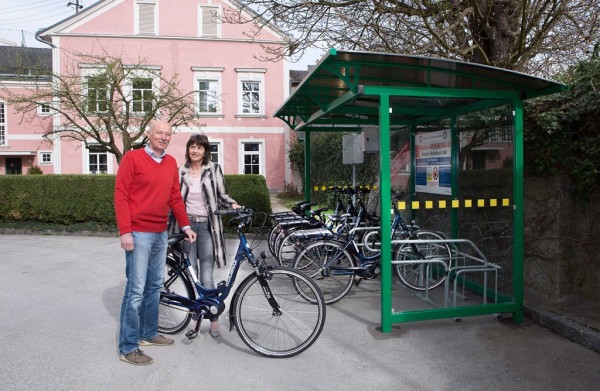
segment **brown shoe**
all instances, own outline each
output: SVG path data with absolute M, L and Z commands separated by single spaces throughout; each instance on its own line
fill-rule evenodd
M 158 335 L 148 340 L 143 340 L 139 341 L 139 345 L 142 346 L 169 346 L 174 344 L 174 340 L 170 338 L 166 337 L 162 335 Z
M 153 363 L 153 359 L 149 356 L 145 354 L 142 350 L 137 349 L 125 355 L 120 355 L 120 360 L 135 365 L 148 365 Z

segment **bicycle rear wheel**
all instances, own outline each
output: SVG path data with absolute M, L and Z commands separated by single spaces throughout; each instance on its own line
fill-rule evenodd
M 168 303 L 163 294 L 166 293 L 173 293 L 194 301 L 195 296 L 193 284 L 183 270 L 178 273 L 179 268 L 176 261 L 169 255 L 167 258 L 163 289 L 161 295 L 159 309 L 158 330 L 163 333 L 168 334 L 174 334 L 179 332 L 186 328 L 190 321 L 192 316 L 188 309 L 172 303 Z
M 347 269 L 355 267 L 355 262 L 353 257 L 344 248 L 343 244 L 335 241 L 316 241 L 306 245 L 303 249 L 298 252 L 293 264 L 293 268 L 302 271 L 312 278 L 319 287 L 327 305 L 338 301 L 348 293 L 352 287 L 354 279 L 354 273 Z M 335 256 L 335 261 L 324 269 L 323 266 L 328 264 Z
M 317 285 L 309 278 L 302 273 L 292 269 L 283 267 L 274 267 L 265 272 L 264 276 L 250 275 L 240 284 L 233 298 L 231 308 L 233 320 L 239 335 L 246 345 L 256 352 L 267 357 L 280 358 L 290 357 L 301 353 L 314 343 L 322 331 L 325 320 L 325 302 Z M 311 298 L 311 302 L 306 301 L 297 291 L 297 287 L 301 288 L 303 296 Z M 270 299 L 265 293 L 269 293 Z
M 424 263 L 398 264 L 394 265 L 395 273 L 402 283 L 413 290 L 422 291 L 435 288 L 442 284 L 446 277 L 445 269 L 438 263 Z M 434 259 L 439 259 L 445 262 L 448 269 L 450 267 L 451 255 L 451 251 L 447 244 L 441 243 L 423 243 L 419 244 L 402 244 L 394 251 L 394 261 L 417 261 L 423 259 L 427 260 Z M 440 240 L 444 238 L 433 232 L 421 231 L 417 233 L 417 240 Z M 416 246 L 418 252 L 412 247 Z
M 284 238 L 280 241 L 276 247 L 277 255 L 277 260 L 281 266 L 291 267 L 298 251 L 300 250 L 301 246 L 299 240 L 294 237 L 294 232 L 305 228 L 301 227 L 299 228 L 290 230 Z

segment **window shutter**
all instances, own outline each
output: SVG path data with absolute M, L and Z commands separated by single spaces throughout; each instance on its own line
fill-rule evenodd
M 140 3 L 138 8 L 139 12 L 139 34 L 155 34 L 155 19 L 154 21 L 155 4 Z
M 218 34 L 218 22 L 217 18 L 218 12 L 218 7 L 202 7 L 202 36 L 212 36 L 216 37 Z

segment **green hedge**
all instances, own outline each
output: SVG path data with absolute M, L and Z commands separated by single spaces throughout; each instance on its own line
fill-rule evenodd
M 115 181 L 115 175 L 33 175 L 29 176 L 0 176 L 0 222 L 38 222 L 47 224 L 72 225 L 87 222 L 94 222 L 101 226 L 106 225 L 116 226 L 113 201 Z M 257 175 L 225 175 L 225 182 L 230 195 L 240 204 L 253 208 L 256 212 L 271 213 L 271 208 L 268 190 L 264 177 Z
M 72 175 L 32 175 L 30 176 L 0 176 L 0 219 L 16 221 L 37 221 L 45 223 L 55 223 L 67 225 L 89 221 L 95 221 L 101 223 L 115 223 L 113 201 L 115 176 Z

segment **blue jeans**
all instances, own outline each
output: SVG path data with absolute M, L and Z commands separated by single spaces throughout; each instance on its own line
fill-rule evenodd
M 126 251 L 126 273 L 127 281 L 121 309 L 119 340 L 119 353 L 125 355 L 137 349 L 139 341 L 151 339 L 157 335 L 158 329 L 158 312 L 161 288 L 163 284 L 163 275 L 165 268 L 167 249 L 167 231 L 155 233 L 147 232 L 133 232 L 134 246 L 134 251 Z
M 212 235 L 207 221 L 203 223 L 192 223 L 191 226 L 192 230 L 197 234 L 196 242 L 190 243 L 186 241 L 184 245 L 195 273 L 202 285 L 206 288 L 211 289 L 215 288 L 213 276 L 215 262 L 213 248 Z

